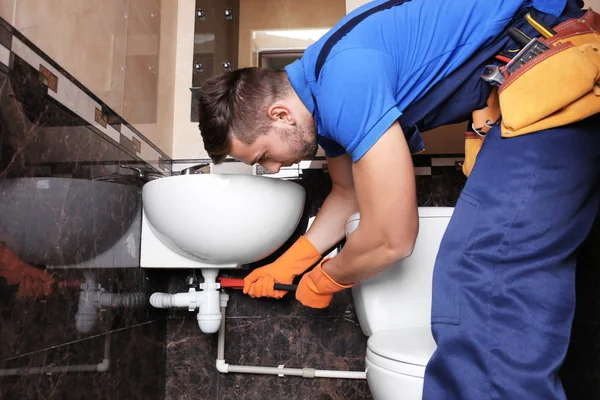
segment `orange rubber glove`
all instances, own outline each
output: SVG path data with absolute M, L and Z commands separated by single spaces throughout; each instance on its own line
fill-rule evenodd
M 248 295 L 253 298 L 258 297 L 269 297 L 279 299 L 285 295 L 288 291 L 278 291 L 274 290 L 274 283 L 285 284 L 292 284 L 294 278 L 305 271 L 321 258 L 321 254 L 306 237 L 301 236 L 291 247 L 274 262 L 265 266 L 256 269 L 244 279 L 244 286 L 243 293 Z
M 0 275 L 6 279 L 8 285 L 18 285 L 17 298 L 40 297 L 45 297 L 51 295 L 53 291 L 55 282 L 53 278 L 44 270 L 32 266 L 24 262 L 11 251 L 0 245 Z
M 331 259 L 325 259 L 311 271 L 307 273 L 301 278 L 296 291 L 296 299 L 305 306 L 315 308 L 324 308 L 328 306 L 332 300 L 333 294 L 342 290 L 352 287 L 354 284 L 342 285 L 336 282 L 326 273 L 322 270 L 322 265 Z

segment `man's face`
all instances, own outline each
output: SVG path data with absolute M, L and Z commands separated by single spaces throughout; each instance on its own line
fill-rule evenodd
M 278 172 L 282 166 L 288 166 L 298 163 L 302 160 L 313 159 L 318 149 L 317 140 L 316 127 L 313 123 L 307 124 L 298 124 L 285 126 L 275 125 L 267 134 L 259 136 L 252 145 L 242 143 L 233 135 L 232 142 L 231 156 L 251 165 L 257 163 L 263 167 L 274 173 Z

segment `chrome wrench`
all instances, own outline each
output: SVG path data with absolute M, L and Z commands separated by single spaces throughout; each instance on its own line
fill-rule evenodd
M 505 78 L 499 67 L 495 65 L 486 65 L 487 72 L 479 76 L 484 80 L 489 83 L 494 85 L 499 86 L 504 82 Z

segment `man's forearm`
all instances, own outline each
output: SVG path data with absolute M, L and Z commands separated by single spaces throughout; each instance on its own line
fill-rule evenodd
M 381 241 L 377 235 L 370 235 L 368 232 L 356 230 L 350 237 L 341 252 L 331 260 L 324 264 L 323 269 L 332 279 L 341 284 L 351 284 L 374 276 L 385 270 L 395 262 L 409 256 L 412 252 L 414 245 L 414 238 L 419 227 L 413 227 L 411 232 L 407 232 L 405 243 L 401 246 L 391 246 L 385 241 Z
M 345 224 L 349 216 L 358 211 L 358 204 L 355 196 L 353 192 L 339 189 L 334 186 L 332 190 L 324 202 L 310 228 L 305 236 L 308 238 L 318 251 L 322 254 L 340 241 L 345 236 Z

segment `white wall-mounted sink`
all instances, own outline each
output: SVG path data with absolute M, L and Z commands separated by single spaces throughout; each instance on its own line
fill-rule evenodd
M 278 179 L 247 175 L 194 174 L 161 178 L 145 184 L 143 188 L 143 215 L 141 266 L 147 268 L 232 268 L 260 260 L 278 250 L 293 233 L 303 215 L 305 200 L 305 189 L 296 183 Z

